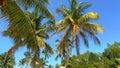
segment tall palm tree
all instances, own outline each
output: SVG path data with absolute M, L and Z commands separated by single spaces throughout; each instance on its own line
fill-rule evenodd
M 47 48 L 48 49 L 47 52 L 44 53 L 47 57 L 48 55 L 53 53 L 52 48 L 45 42 L 44 41 L 44 37 L 46 40 L 49 36 L 47 34 L 47 25 L 45 22 L 42 26 L 41 22 L 43 19 L 44 13 L 43 15 L 41 11 L 41 13 L 39 12 L 29 12 L 24 14 L 28 15 L 29 18 L 31 22 L 29 23 L 28 24 L 32 26 L 33 34 L 31 30 L 29 33 L 29 36 L 23 37 L 21 36 L 25 36 L 20 33 L 14 34 L 13 32 L 17 32 L 19 29 L 12 30 L 14 29 L 14 25 L 12 25 L 7 29 L 9 30 L 4 31 L 4 36 L 11 36 L 9 37 L 14 38 L 15 44 L 14 46 L 9 49 L 7 54 L 6 57 L 7 59 L 9 56 L 9 55 L 19 48 L 19 47 L 27 45 L 27 49 L 31 50 L 32 51 L 31 54 L 33 54 L 31 62 L 31 66 L 34 67 L 36 67 L 36 63 L 39 63 L 37 64 L 40 68 L 41 65 L 42 67 L 43 68 L 44 66 L 41 60 L 40 59 L 40 48 L 44 48 L 44 50 L 45 52 Z M 26 29 L 25 27 L 21 27 L 25 29 L 23 30 L 27 32 L 28 31 L 29 31 L 30 28 Z M 18 34 L 20 35 L 18 36 L 17 34 Z M 24 34 L 26 34 L 25 32 Z M 17 36 L 15 36 L 16 34 Z
M 39 59 L 40 58 L 39 53 L 40 50 L 39 47 L 44 47 L 45 45 L 43 38 L 38 35 L 43 35 L 41 34 L 47 31 L 45 30 L 41 32 L 40 28 L 39 27 L 41 19 L 41 18 L 46 17 L 46 18 L 50 18 L 53 23 L 54 18 L 48 9 L 46 8 L 45 3 L 48 3 L 48 0 L 1 0 L 0 8 L 2 16 L 3 16 L 3 18 L 7 20 L 9 24 L 8 29 L 8 30 L 4 32 L 4 35 L 8 36 L 14 40 L 15 44 L 15 45 L 8 50 L 6 57 L 6 59 L 14 52 L 20 47 L 23 46 L 27 45 L 27 48 L 33 51 L 34 53 L 34 59 L 39 62 L 39 65 L 43 66 Z M 25 11 L 28 11 L 28 8 L 31 8 L 32 6 L 32 8 L 35 13 L 28 15 L 30 14 L 25 13 Z M 33 15 L 33 18 L 32 18 L 28 16 Z M 42 16 L 38 16 L 42 14 L 43 14 Z
M 61 13 L 62 14 L 64 18 L 57 23 L 55 24 L 55 28 L 57 28 L 55 33 L 53 35 L 57 34 L 57 33 L 65 31 L 64 32 L 64 33 L 59 43 L 60 49 L 60 53 L 61 55 L 63 51 L 63 47 L 65 47 L 65 43 L 64 41 L 69 38 L 70 39 L 71 37 L 72 44 L 71 42 L 71 46 L 68 52 L 67 59 L 65 67 L 66 68 L 66 66 L 68 63 L 69 59 L 72 49 L 74 42 L 76 43 L 76 50 L 78 55 L 79 53 L 79 43 L 82 38 L 86 47 L 89 47 L 88 41 L 88 37 L 92 38 L 96 44 L 100 44 L 100 42 L 96 35 L 99 33 L 97 32 L 99 32 L 103 33 L 103 29 L 102 26 L 98 25 L 100 24 L 94 23 L 94 20 L 97 20 L 99 16 L 97 12 L 92 12 L 84 13 L 84 10 L 91 6 L 92 5 L 85 2 L 81 2 L 77 4 L 77 1 L 75 0 L 68 0 L 70 5 L 70 8 L 68 8 L 62 4 L 61 8 L 59 8 L 57 9 L 57 13 Z
M 5 54 L 6 53 L 0 55 L 0 68 L 13 68 L 15 64 L 15 60 L 13 55 L 11 55 L 5 62 Z

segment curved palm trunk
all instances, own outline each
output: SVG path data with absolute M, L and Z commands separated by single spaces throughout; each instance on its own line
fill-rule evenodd
M 44 66 L 40 59 L 40 55 L 39 52 L 40 50 L 38 46 L 37 49 L 35 53 L 36 57 L 38 61 L 40 67 L 41 66 L 43 68 L 44 68 Z
M 67 59 L 65 65 L 65 67 L 63 68 L 66 68 L 68 64 L 70 57 L 72 51 L 73 43 L 72 41 L 69 51 L 67 53 L 67 57 L 66 55 Z

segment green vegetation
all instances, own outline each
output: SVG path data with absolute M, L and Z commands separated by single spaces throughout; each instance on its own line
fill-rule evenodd
M 106 48 L 104 52 L 99 54 L 98 54 L 91 52 L 87 52 L 83 54 L 77 55 L 79 56 L 74 55 L 71 57 L 69 62 L 67 66 L 67 68 L 79 68 L 77 67 L 82 68 L 119 68 L 120 66 L 120 43 L 118 42 L 113 43 L 115 44 L 108 44 L 108 48 Z M 64 59 L 61 64 L 62 65 L 64 66 L 66 61 L 66 59 Z
M 14 56 L 12 54 L 5 62 L 5 55 L 6 53 L 2 54 L 0 56 L 0 68 L 14 68 L 15 62 Z
M 46 67 L 51 68 L 55 67 L 56 68 L 79 68 L 115 68 L 120 66 L 120 43 L 115 42 L 117 43 L 111 44 L 113 45 L 108 44 L 108 48 L 101 54 L 96 54 L 91 52 L 87 52 L 83 54 L 79 54 L 79 48 L 81 41 L 79 40 L 83 40 L 84 46 L 89 47 L 88 37 L 89 38 L 91 38 L 94 42 L 96 44 L 100 44 L 100 41 L 97 36 L 98 32 L 103 33 L 104 31 L 103 27 L 100 25 L 94 22 L 94 21 L 98 20 L 99 16 L 100 15 L 96 12 L 91 12 L 85 13 L 85 10 L 89 8 L 91 4 L 84 2 L 77 3 L 77 0 L 68 0 L 69 4 L 70 7 L 67 7 L 63 4 L 61 4 L 61 7 L 57 9 L 57 14 L 61 13 L 62 17 L 63 16 L 62 20 L 55 22 L 54 16 L 51 13 L 46 6 L 47 3 L 48 5 L 49 0 L 0 0 L 0 14 L 1 18 L 7 21 L 8 21 L 8 27 L 6 31 L 5 29 L 2 36 L 9 37 L 14 41 L 14 45 L 6 52 L 8 53 L 2 54 L 0 56 L 0 68 L 12 68 L 15 64 L 14 55 L 13 55 L 15 51 L 16 51 L 21 47 L 26 47 L 27 50 L 24 54 L 24 56 L 19 62 L 20 67 L 25 67 L 40 68 L 44 68 Z M 49 62 L 47 60 L 52 54 L 53 56 L 54 51 L 52 48 L 53 45 L 48 44 L 47 40 L 51 37 L 55 35 L 60 32 L 63 32 L 62 37 L 59 39 L 54 41 L 57 41 L 56 48 L 57 55 L 56 60 L 59 56 L 63 58 L 61 65 L 52 66 L 45 63 Z M 75 55 L 71 57 L 70 57 L 73 47 L 77 48 L 76 49 L 77 56 Z M 28 10 L 32 8 L 32 11 Z M 46 20 L 45 22 L 42 20 Z M 53 34 L 52 35 L 52 36 L 49 35 Z
M 80 54 L 76 56 L 77 55 L 73 55 L 72 58 L 71 56 L 69 62 L 67 66 L 67 68 L 79 68 L 77 67 L 82 68 L 119 68 L 120 66 L 120 42 L 116 42 L 113 44 L 108 44 L 108 46 L 103 53 L 97 53 L 99 54 L 91 52 L 88 51 L 83 54 Z M 4 61 L 5 56 L 5 54 L 1 54 L 0 57 L 0 68 L 4 67 L 3 66 L 5 67 L 6 65 L 6 68 L 13 68 L 13 67 L 15 64 L 15 60 L 13 56 L 13 55 L 9 57 L 10 58 L 6 61 Z M 31 66 L 28 64 L 32 64 L 30 62 L 32 58 L 30 51 L 28 51 L 24 54 L 25 56 L 26 57 L 20 60 L 20 65 L 24 67 L 24 66 L 28 66 L 26 67 Z M 58 68 L 64 66 L 66 62 L 66 58 L 64 58 L 59 66 L 57 63 L 56 66 L 48 65 L 47 68 Z M 6 63 L 4 65 L 3 61 L 4 62 Z

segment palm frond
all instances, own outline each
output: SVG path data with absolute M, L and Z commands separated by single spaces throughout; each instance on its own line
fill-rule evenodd
M 69 34 L 70 34 L 71 28 L 69 27 L 70 28 L 66 30 L 59 43 L 60 51 L 60 55 L 62 55 L 65 45 L 65 42 Z
M 31 0 L 18 0 L 18 2 L 21 2 L 22 6 L 24 6 L 27 10 L 27 8 L 32 7 L 33 8 L 35 12 L 39 12 L 43 13 L 46 17 L 50 18 L 52 22 L 56 22 L 54 20 L 54 16 L 52 14 L 45 5 L 46 2 L 47 4 L 49 0 L 33 0 L 35 1 Z
M 96 35 L 97 34 L 93 32 L 86 29 L 84 30 L 87 34 L 88 32 L 88 34 L 90 37 L 90 38 L 94 40 L 94 43 L 100 45 L 100 42 Z
M 44 15 L 52 20 L 52 22 L 54 22 L 54 18 L 50 11 L 45 7 L 47 6 L 44 6 L 44 4 L 40 2 L 35 8 L 35 11 L 39 12 L 43 12 L 41 13 L 46 14 Z
M 9 49 L 7 53 L 6 52 L 5 61 L 8 57 L 9 58 L 10 55 L 15 52 L 18 48 L 23 46 L 25 44 L 26 40 L 22 41 L 17 43 Z
M 53 33 L 51 37 L 51 38 L 56 34 L 60 32 L 61 32 L 66 29 L 66 26 L 62 27 L 61 27 L 56 30 L 57 31 Z
M 71 9 L 74 13 L 75 8 L 77 3 L 76 0 L 72 0 L 71 3 Z
M 94 40 L 94 43 L 100 45 L 101 44 L 100 41 L 96 35 L 90 32 L 89 33 L 90 37 Z
M 63 13 L 64 16 L 66 16 L 70 14 L 70 10 L 67 8 L 62 4 L 61 6 L 63 7 L 57 9 L 56 11 L 57 15 L 59 13 Z
M 96 33 L 100 32 L 102 35 L 104 32 L 104 30 L 102 26 L 98 24 L 89 22 L 87 22 L 83 24 L 83 29 L 87 30 L 88 31 L 92 31 L 90 32 Z
M 81 2 L 77 5 L 77 9 L 79 12 L 80 13 L 85 12 L 83 11 L 90 7 L 93 6 L 89 3 L 85 2 Z
M 89 12 L 81 16 L 80 17 L 78 20 L 79 23 L 86 21 L 90 19 L 95 20 L 97 20 L 99 16 L 98 13 L 94 12 Z
M 17 5 L 15 1 L 9 1 L 5 3 L 2 7 L 3 16 L 8 19 L 9 23 L 9 25 L 8 30 L 9 30 L 11 35 L 13 39 L 18 39 L 19 40 L 18 36 L 19 38 L 19 35 L 21 39 L 29 38 L 26 40 L 33 42 L 34 42 L 35 46 L 37 44 L 35 34 L 35 29 L 33 27 L 32 23 L 33 23 L 30 19 L 27 14 L 23 12 L 19 6 Z M 30 36 L 32 37 L 29 37 Z
M 88 48 L 89 46 L 87 37 L 85 33 L 81 31 L 80 30 L 80 34 L 86 47 Z
M 8 28 L 12 28 L 12 30 L 19 28 L 18 32 L 19 31 L 18 33 L 22 33 L 21 36 L 22 34 L 25 35 L 26 34 L 30 34 L 28 33 L 26 33 L 26 32 L 31 31 L 33 32 L 32 28 L 33 29 L 31 24 L 32 22 L 29 18 L 20 8 L 16 3 L 17 2 L 11 1 L 8 2 L 2 7 L 4 15 L 4 17 L 8 18 L 8 20 L 10 24 L 9 23 L 10 27 Z M 25 31 L 26 28 L 27 30 L 26 31 L 25 34 L 24 34 L 23 29 Z M 14 27 L 13 28 L 13 26 L 14 26 Z M 25 26 L 27 27 L 24 27 Z M 30 29 L 31 30 L 29 30 L 29 29 Z
M 103 34 L 104 32 L 104 30 L 102 26 L 98 24 L 95 24 L 97 31 Z
M 49 34 L 48 36 L 46 25 L 42 25 L 42 27 L 41 25 L 37 31 L 36 30 L 36 35 L 42 38 L 47 39 L 49 38 Z
M 39 3 L 37 2 L 42 2 L 44 4 L 49 2 L 49 0 L 33 0 L 35 1 L 31 0 L 16 0 L 19 2 L 27 8 L 31 7 L 32 6 L 36 6 L 34 5 Z
M 45 59 L 48 58 L 54 53 L 51 46 L 49 44 L 45 43 L 45 47 L 43 51 L 44 55 L 45 55 Z
M 57 31 L 53 33 L 51 37 L 51 38 L 56 34 L 60 32 L 61 32 L 66 29 L 69 24 L 68 25 L 69 21 L 68 23 L 69 18 L 67 17 L 66 17 L 62 20 L 61 20 L 55 24 L 52 24 L 55 26 L 51 27 L 57 29 L 54 31 Z M 62 27 L 61 28 L 61 26 L 62 26 Z

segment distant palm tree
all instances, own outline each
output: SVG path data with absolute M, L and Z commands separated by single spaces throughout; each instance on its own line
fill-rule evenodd
M 27 46 L 27 48 L 33 51 L 34 53 L 34 59 L 39 62 L 39 65 L 43 66 L 39 59 L 40 58 L 39 53 L 40 50 L 39 47 L 45 47 L 44 39 L 39 35 L 47 35 L 42 33 L 47 33 L 46 32 L 46 30 L 42 30 L 42 32 L 41 32 L 39 25 L 40 27 L 40 23 L 41 21 L 44 17 L 46 18 L 50 18 L 53 23 L 53 18 L 54 18 L 50 12 L 46 7 L 44 4 L 48 2 L 48 0 L 2 0 L 2 3 L 0 4 L 1 8 L 0 8 L 3 18 L 7 20 L 9 22 L 8 31 L 7 29 L 4 33 L 5 36 L 8 36 L 14 40 L 15 44 L 15 45 L 10 48 L 7 53 L 6 58 L 6 59 L 14 52 L 20 47 L 28 45 Z M 32 6 L 32 8 L 35 13 L 31 14 L 25 13 L 25 11 L 29 8 L 31 8 Z M 46 28 L 46 26 L 43 26 L 43 28 Z M 42 16 L 38 16 L 40 15 L 42 14 Z M 29 16 L 33 16 L 32 18 Z
M 49 65 L 48 68 L 53 68 L 53 66 L 51 65 Z
M 24 53 L 24 56 L 26 56 L 19 61 L 19 66 L 21 66 L 21 67 L 22 68 L 23 65 L 24 66 L 29 67 L 31 62 L 32 56 L 33 54 L 29 51 L 31 50 L 26 50 L 28 51 Z
M 14 68 L 15 62 L 14 56 L 12 54 L 5 62 L 5 55 L 6 53 L 2 54 L 0 56 L 0 68 Z
M 89 12 L 85 14 L 84 14 L 85 12 L 83 11 L 92 5 L 84 2 L 80 2 L 78 5 L 76 0 L 68 0 L 70 5 L 70 8 L 66 8 L 62 3 L 62 7 L 57 9 L 57 13 L 62 13 L 64 18 L 57 23 L 55 25 L 56 29 L 57 28 L 55 33 L 53 35 L 57 33 L 65 31 L 64 32 L 64 33 L 59 43 L 61 50 L 60 48 L 60 53 L 61 55 L 63 51 L 63 47 L 65 47 L 65 40 L 71 37 L 72 35 L 72 39 L 71 42 L 72 40 L 71 46 L 69 50 L 65 67 L 66 68 L 67 63 L 68 65 L 69 56 L 70 58 L 70 53 L 71 53 L 74 42 L 76 43 L 76 46 L 77 54 L 79 54 L 79 43 L 82 38 L 86 47 L 88 47 L 89 46 L 88 41 L 88 37 L 92 38 L 96 44 L 100 44 L 100 42 L 96 35 L 99 32 L 103 33 L 103 29 L 99 24 L 93 23 L 93 21 L 98 19 L 99 16 L 98 13 L 94 12 Z

